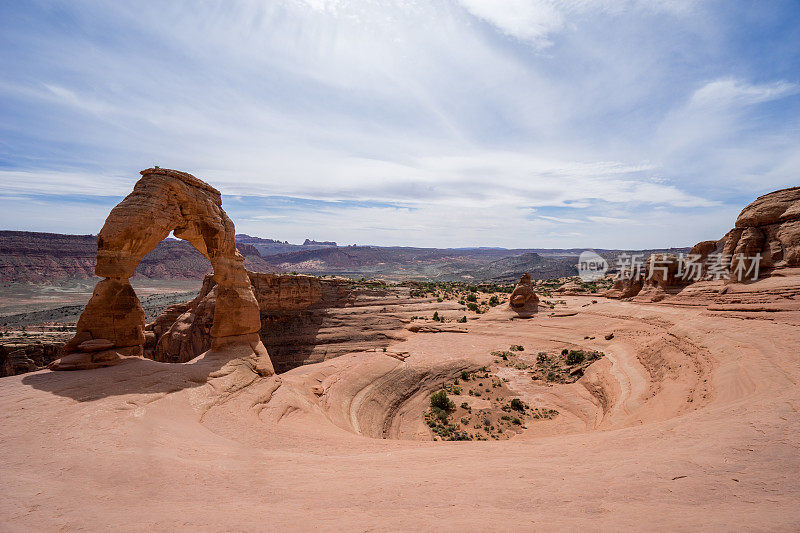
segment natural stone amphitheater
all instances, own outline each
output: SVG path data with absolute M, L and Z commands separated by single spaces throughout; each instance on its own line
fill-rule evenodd
M 295 528 L 297 515 L 331 529 L 429 529 L 436 517 L 448 516 L 444 530 L 621 528 L 658 529 L 731 528 L 792 531 L 800 522 L 800 365 L 800 187 L 762 196 L 744 209 L 725 238 L 696 244 L 693 255 L 727 254 L 734 269 L 741 256 L 763 258 L 757 280 L 679 279 L 675 256 L 659 257 L 665 267 L 642 281 L 620 279 L 603 297 L 563 290 L 553 303 L 526 274 L 499 305 L 467 319 L 458 300 L 415 293 L 413 284 L 358 283 L 349 280 L 247 272 L 233 242 L 234 230 L 215 188 L 184 172 L 156 168 L 144 170 L 132 193 L 113 209 L 99 234 L 96 272 L 101 278 L 63 357 L 48 369 L 3 379 L 0 395 L 4 471 L 14 482 L 4 484 L 0 505 L 7 529 L 172 529 L 253 530 Z M 148 325 L 129 280 L 137 263 L 172 231 L 210 259 L 214 271 L 193 301 L 172 306 Z M 462 420 L 460 433 L 489 435 L 488 441 L 443 442 L 426 413 L 433 393 L 445 387 Z

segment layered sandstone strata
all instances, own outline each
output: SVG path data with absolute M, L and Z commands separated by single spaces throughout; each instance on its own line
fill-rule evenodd
M 734 228 L 726 235 L 723 253 L 731 255 L 731 270 L 735 271 L 741 256 L 748 258 L 761 254 L 760 270 L 769 276 L 773 270 L 800 266 L 800 186 L 776 191 L 762 196 L 743 209 L 736 221 Z M 750 268 L 749 262 L 743 266 Z

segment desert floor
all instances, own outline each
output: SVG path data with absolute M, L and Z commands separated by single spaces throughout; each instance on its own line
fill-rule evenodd
M 3 531 L 72 529 L 159 530 L 462 530 L 559 529 L 711 529 L 796 530 L 800 528 L 800 326 L 773 313 L 749 321 L 736 314 L 691 307 L 566 297 L 568 309 L 515 321 L 498 308 L 467 324 L 468 333 L 417 333 L 384 351 L 361 352 L 294 369 L 273 378 L 260 378 L 242 362 L 210 352 L 188 364 L 172 365 L 137 358 L 111 368 L 71 372 L 44 371 L 0 379 L 0 527 Z M 423 418 L 430 393 L 462 372 L 493 364 L 492 350 L 503 350 L 520 343 L 534 361 L 537 351 L 582 348 L 605 352 L 576 383 L 555 385 L 533 380 L 524 369 L 498 368 L 508 387 L 528 404 L 560 411 L 554 419 L 531 422 L 527 430 L 506 441 L 434 442 Z

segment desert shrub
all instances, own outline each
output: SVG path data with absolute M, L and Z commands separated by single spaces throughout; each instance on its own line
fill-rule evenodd
M 430 400 L 430 405 L 432 409 L 437 408 L 441 410 L 446 412 L 455 409 L 455 404 L 448 397 L 446 391 L 442 390 L 431 395 Z
M 493 295 L 489 300 L 489 305 L 493 307 L 499 305 L 499 298 L 495 295 Z
M 467 318 L 468 317 L 464 316 L 458 320 L 458 323 L 465 323 L 467 322 Z
M 537 363 L 540 364 L 545 364 L 547 363 L 549 359 L 547 356 L 546 352 L 540 352 L 537 356 Z
M 524 347 L 521 345 L 511 345 L 509 349 L 509 350 L 514 351 L 524 351 Z
M 584 353 L 581 351 L 569 351 L 565 361 L 567 365 L 576 365 L 581 363 L 584 361 L 585 357 Z
M 465 409 L 469 409 L 470 407 L 468 403 L 466 402 L 462 402 L 461 407 L 461 408 Z
M 561 353 L 561 355 L 567 355 L 569 352 L 570 351 L 566 348 L 564 348 Z
M 523 402 L 518 398 L 513 398 L 510 403 L 510 407 L 515 410 L 520 412 L 524 412 L 525 407 Z
M 448 412 L 439 408 L 432 408 L 431 411 L 435 417 L 436 418 L 440 421 L 442 422 L 446 422 L 448 418 Z
M 466 299 L 469 302 L 477 302 L 477 296 L 474 294 L 469 294 Z
M 477 304 L 473 302 L 468 302 L 467 304 L 467 308 L 472 311 L 476 312 L 480 312 L 480 310 Z
M 512 423 L 516 425 L 521 425 L 521 420 L 518 418 L 516 417 L 512 419 Z
M 439 321 L 440 319 L 438 312 L 439 311 L 435 311 L 432 318 L 435 321 Z
M 469 381 L 470 377 L 470 376 L 469 372 L 465 371 L 462 371 L 461 374 L 461 379 L 464 381 Z
M 555 381 L 557 378 L 557 376 L 555 372 L 553 371 L 549 371 L 546 377 L 547 381 Z
M 501 418 L 503 420 L 509 421 L 512 418 L 508 415 L 502 415 Z
M 452 389 L 452 393 L 455 395 L 460 395 L 462 391 L 461 387 L 455 386 L 453 386 Z

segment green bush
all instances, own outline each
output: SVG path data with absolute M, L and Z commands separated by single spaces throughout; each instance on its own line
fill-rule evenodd
M 520 412 L 524 412 L 525 407 L 523 402 L 518 398 L 513 398 L 510 403 L 510 407 L 515 410 Z
M 464 381 L 469 381 L 470 377 L 470 376 L 469 372 L 465 371 L 462 371 L 461 374 L 461 379 Z
M 585 354 L 581 351 L 569 351 L 565 361 L 567 365 L 576 365 L 582 363 L 585 359 Z
M 469 302 L 477 302 L 477 296 L 474 294 L 469 294 L 466 299 Z
M 468 302 L 467 304 L 467 308 L 472 311 L 477 312 L 481 311 L 480 310 L 479 307 L 476 303 L 472 302 Z
M 570 351 L 566 348 L 562 350 L 561 355 L 567 355 L 569 352 Z
M 457 321 L 459 323 L 465 323 L 467 322 L 467 318 L 468 317 L 464 316 Z
M 435 321 L 439 321 L 440 319 L 438 312 L 439 311 L 435 311 L 432 318 Z
M 493 307 L 499 305 L 499 298 L 495 295 L 493 295 L 489 300 L 489 305 Z
M 453 401 L 448 398 L 446 391 L 442 390 L 431 395 L 430 400 L 430 405 L 432 409 L 439 409 L 445 412 L 455 410 L 455 405 Z
M 524 347 L 521 345 L 511 345 L 509 349 L 512 351 L 524 351 Z

